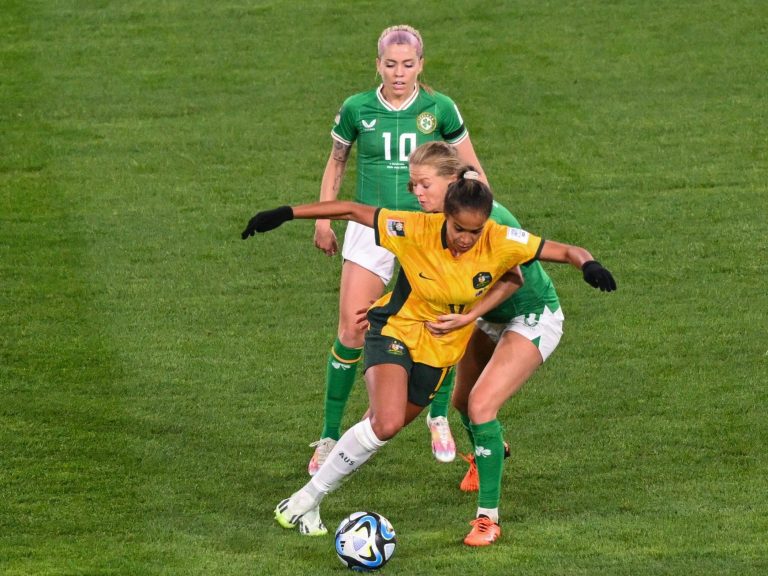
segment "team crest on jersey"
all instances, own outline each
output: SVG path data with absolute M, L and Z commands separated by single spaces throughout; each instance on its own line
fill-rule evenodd
M 529 233 L 526 231 L 518 228 L 508 227 L 506 237 L 509 240 L 513 240 L 523 244 L 527 244 L 528 242 Z
M 400 220 L 388 219 L 387 222 L 386 227 L 388 235 L 393 236 L 405 237 L 404 222 Z
M 416 120 L 417 129 L 424 134 L 431 134 L 435 130 L 437 126 L 437 122 L 436 118 L 432 113 L 428 112 L 424 112 L 419 114 Z
M 373 118 L 375 119 L 369 120 L 371 121 L 361 120 L 362 127 L 362 131 L 371 132 L 369 131 L 374 131 L 377 120 L 377 119 Z
M 401 356 L 405 355 L 405 347 L 403 343 L 397 340 L 392 340 L 387 348 L 387 352 L 392 355 Z
M 487 287 L 491 283 L 492 279 L 491 273 L 487 272 L 479 272 L 473 279 L 473 287 L 478 290 Z

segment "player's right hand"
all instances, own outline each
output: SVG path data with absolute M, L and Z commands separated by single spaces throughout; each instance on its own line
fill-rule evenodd
M 616 290 L 617 286 L 615 280 L 610 272 L 606 269 L 596 260 L 591 260 L 582 265 L 583 279 L 594 288 L 598 288 L 602 291 L 610 292 Z
M 338 251 L 338 245 L 336 235 L 329 223 L 331 222 L 323 223 L 317 222 L 314 237 L 314 243 L 317 248 L 323 251 L 326 255 L 331 256 L 335 255 Z
M 251 218 L 246 227 L 241 234 L 241 238 L 244 240 L 252 236 L 257 232 L 261 233 L 266 232 L 278 227 L 285 222 L 294 219 L 293 209 L 289 206 L 282 206 L 275 209 L 260 212 Z
M 468 314 L 447 314 L 439 316 L 435 321 L 425 323 L 426 328 L 433 336 L 440 337 L 453 331 L 474 322 L 474 317 Z

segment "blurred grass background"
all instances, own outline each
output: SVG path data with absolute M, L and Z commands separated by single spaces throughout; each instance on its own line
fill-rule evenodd
M 392 520 L 401 541 L 384 574 L 764 574 L 768 568 L 766 482 L 767 243 L 767 6 L 758 1 L 712 2 L 424 2 L 387 6 L 372 2 L 7 1 L 0 13 L 0 571 L 6 574 L 342 574 L 329 538 L 309 539 L 278 529 L 271 509 L 306 480 L 307 444 L 320 433 L 325 355 L 335 333 L 339 263 L 312 248 L 312 225 L 298 222 L 244 244 L 238 233 L 256 209 L 315 200 L 328 152 L 332 119 L 345 96 L 374 86 L 375 40 L 388 24 L 407 22 L 422 30 L 426 47 L 425 81 L 457 101 L 497 196 L 533 233 L 588 247 L 618 277 L 619 293 L 595 294 L 572 270 L 549 265 L 567 316 L 561 348 L 501 414 L 513 454 L 505 472 L 502 511 L 504 538 L 490 550 L 468 550 L 460 544 L 476 507 L 473 497 L 457 491 L 464 464 L 440 465 L 430 457 L 426 426 L 412 425 L 325 503 L 323 516 L 330 529 L 354 509 L 374 509 Z M 365 409 L 364 387 L 356 388 L 348 423 Z M 461 449 L 467 445 L 454 412 L 450 418 Z M 344 197 L 352 197 L 353 172 L 345 180 Z

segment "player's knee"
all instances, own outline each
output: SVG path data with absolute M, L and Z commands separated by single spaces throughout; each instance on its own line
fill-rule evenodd
M 390 439 L 396 435 L 404 426 L 404 419 L 395 417 L 386 417 L 384 418 L 374 418 L 371 423 L 374 432 L 378 439 L 385 441 Z
M 338 335 L 339 339 L 344 346 L 351 348 L 361 348 L 364 344 L 364 339 L 367 326 L 360 326 L 353 322 L 351 323 L 340 323 Z
M 471 395 L 467 405 L 466 412 L 472 422 L 477 423 L 487 422 L 495 419 L 499 408 L 493 398 L 485 398 L 481 395 Z

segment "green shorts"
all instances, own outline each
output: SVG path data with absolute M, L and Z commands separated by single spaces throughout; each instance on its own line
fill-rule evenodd
M 402 366 L 408 374 L 408 401 L 415 405 L 424 407 L 430 404 L 445 380 L 451 367 L 439 368 L 413 361 L 407 347 L 400 341 L 391 337 L 369 333 L 366 335 L 364 350 L 364 370 L 376 365 L 391 364 Z

